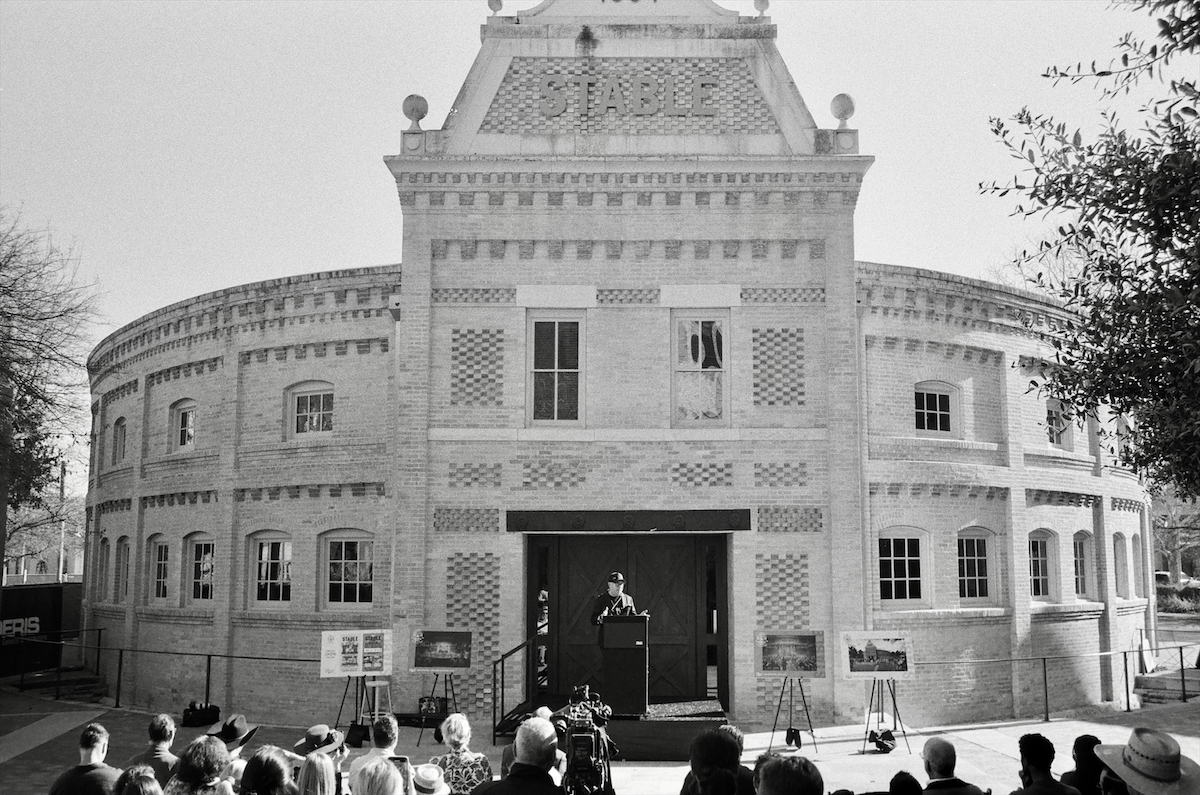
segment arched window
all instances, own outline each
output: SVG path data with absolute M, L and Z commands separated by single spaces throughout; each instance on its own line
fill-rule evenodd
M 48 573 L 48 565 L 45 560 L 39 559 L 35 566 L 35 573 L 40 574 L 44 574 Z
M 1056 399 L 1048 399 L 1046 405 L 1046 419 L 1045 426 L 1049 442 L 1054 447 L 1068 451 L 1073 450 L 1073 423 L 1065 406 L 1062 402 Z
M 1121 598 L 1129 598 L 1129 578 L 1127 545 L 1125 536 L 1120 533 L 1115 533 L 1112 538 L 1113 548 L 1113 566 L 1117 596 Z
M 215 553 L 215 540 L 205 533 L 194 533 L 184 538 L 184 548 L 186 552 L 184 577 L 186 600 L 191 602 L 205 604 L 214 599 Z
M 1144 574 L 1144 567 L 1145 563 L 1141 539 L 1140 535 L 1136 534 L 1132 536 L 1132 559 L 1133 573 L 1134 593 L 1135 597 L 1141 598 L 1146 596 Z
M 118 419 L 113 423 L 112 442 L 112 449 L 111 464 L 114 466 L 123 462 L 126 456 L 126 421 L 123 417 Z
M 169 450 L 187 450 L 194 449 L 197 430 L 197 402 L 189 398 L 184 398 L 172 404 L 171 409 L 169 444 Z
M 149 571 L 149 585 L 148 594 L 151 601 L 164 600 L 168 595 L 169 565 L 169 548 L 164 536 L 157 534 L 150 537 L 147 543 Z
M 1030 596 L 1036 601 L 1057 601 L 1059 583 L 1057 581 L 1057 537 L 1049 529 L 1041 528 L 1029 534 Z
M 287 423 L 294 438 L 313 438 L 318 436 L 331 434 L 334 428 L 334 384 L 323 381 L 307 381 L 292 386 L 287 391 Z
M 994 534 L 985 528 L 976 526 L 960 530 L 957 539 L 958 583 L 960 600 L 969 602 L 980 601 L 992 602 L 996 599 L 994 580 L 994 557 L 995 551 Z
M 111 546 L 108 538 L 101 538 L 97 558 L 95 565 L 96 597 L 98 601 L 106 601 L 110 598 L 109 587 L 109 568 L 111 560 Z
M 250 538 L 250 545 L 254 577 L 250 602 L 261 606 L 278 605 L 285 605 L 291 601 L 291 583 L 292 543 L 289 535 L 276 531 L 261 531 Z
M 880 532 L 877 545 L 880 599 L 884 606 L 901 607 L 928 606 L 932 598 L 924 573 L 927 567 L 923 564 L 928 553 L 927 532 L 915 527 L 895 526 Z
M 1074 593 L 1078 599 L 1090 599 L 1095 593 L 1094 564 L 1094 558 L 1091 533 L 1080 531 L 1073 535 L 1073 553 Z
M 959 390 L 955 385 L 941 381 L 928 380 L 914 384 L 915 428 L 917 436 L 957 438 L 961 436 L 961 424 L 959 418 Z
M 324 576 L 319 578 L 323 585 L 323 602 L 325 607 L 334 609 L 341 608 L 367 609 L 373 602 L 374 568 L 373 537 L 364 531 L 352 529 L 337 529 L 321 535 L 321 546 L 324 559 Z
M 114 602 L 125 602 L 129 596 L 130 584 L 131 546 L 128 536 L 123 536 L 117 540 L 116 551 L 116 564 L 114 580 Z

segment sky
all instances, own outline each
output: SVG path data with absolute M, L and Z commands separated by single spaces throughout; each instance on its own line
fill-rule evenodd
M 425 129 L 440 127 L 479 48 L 479 26 L 490 13 L 486 0 L 252 0 L 192 1 L 0 0 L 0 205 L 78 256 L 80 276 L 98 286 L 100 316 L 94 340 L 167 304 L 238 284 L 318 271 L 402 262 L 402 215 L 392 178 L 381 158 L 399 152 L 403 97 L 415 92 L 429 100 Z M 1055 114 L 1089 138 L 1101 128 L 1099 92 L 1091 85 L 1055 87 L 1040 75 L 1048 65 L 1110 59 L 1123 32 L 1154 37 L 1151 18 L 1090 0 L 892 0 L 773 0 L 767 13 L 778 27 L 778 48 L 819 127 L 836 127 L 828 103 L 842 91 L 854 97 L 861 152 L 876 158 L 864 181 L 855 219 L 856 258 L 985 278 L 1037 235 L 1039 222 L 1011 218 L 1013 199 L 980 195 L 979 182 L 1006 181 L 1022 167 L 995 141 L 988 117 L 1009 117 L 1023 107 Z M 723 6 L 756 16 L 752 0 L 719 0 Z M 506 0 L 503 15 L 534 6 L 533 0 Z M 1128 100 L 1118 110 L 1130 118 L 1138 103 Z

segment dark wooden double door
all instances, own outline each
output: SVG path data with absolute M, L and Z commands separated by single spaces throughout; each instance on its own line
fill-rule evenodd
M 722 646 L 716 629 L 724 630 L 724 599 L 720 594 L 724 583 L 725 535 L 715 533 L 687 535 L 557 535 L 529 537 L 531 593 L 544 592 L 542 601 L 532 600 L 533 618 L 545 620 L 543 686 L 552 693 L 568 694 L 574 686 L 586 683 L 604 694 L 598 628 L 590 623 L 596 595 L 605 591 L 607 575 L 613 571 L 623 571 L 638 611 L 649 611 L 649 692 L 651 704 L 700 699 L 708 695 L 708 666 Z

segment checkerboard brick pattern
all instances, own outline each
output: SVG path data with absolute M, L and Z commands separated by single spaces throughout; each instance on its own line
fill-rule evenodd
M 789 629 L 809 626 L 809 588 L 808 555 L 792 553 L 780 553 L 764 554 L 760 553 L 755 555 L 756 603 L 756 626 L 762 628 Z M 777 695 L 777 680 L 756 678 L 756 702 L 758 714 L 765 715 L 774 707 L 774 699 Z
M 791 327 L 787 328 L 754 328 L 752 332 L 753 348 L 753 401 L 756 406 L 803 406 L 805 402 L 804 375 L 804 334 L 801 328 Z
M 587 479 L 587 470 L 582 462 L 572 461 L 535 460 L 522 462 L 522 489 L 566 489 L 576 487 L 585 483 Z
M 446 620 L 448 629 L 470 630 L 472 634 L 472 666 L 465 674 L 456 676 L 459 709 L 475 719 L 491 713 L 491 661 L 499 657 L 500 595 L 500 557 L 491 553 L 460 553 L 449 555 L 447 562 Z
M 754 463 L 755 487 L 764 488 L 799 487 L 807 484 L 807 468 L 804 462 L 784 462 L 780 463 Z
M 738 58 L 603 58 L 595 59 L 514 57 L 481 126 L 479 132 L 512 135 L 542 135 L 615 133 L 627 135 L 684 135 L 775 134 L 780 132 L 775 118 L 757 86 L 745 60 Z M 628 106 L 634 94 L 633 78 L 649 75 L 659 83 L 656 95 L 660 108 L 666 107 L 665 87 L 668 77 L 674 77 L 679 104 L 690 103 L 694 77 L 715 83 L 706 106 L 716 109 L 715 116 L 669 115 L 662 111 L 651 115 L 599 111 L 603 85 L 615 76 Z M 585 76 L 598 80 L 589 92 L 589 106 L 581 116 L 578 90 L 570 83 L 562 92 L 568 103 L 564 112 L 550 118 L 541 111 L 542 96 L 541 81 L 546 75 Z
M 777 303 L 823 303 L 825 299 L 825 289 L 820 287 L 804 288 L 776 287 L 746 287 L 741 289 L 741 298 L 744 303 L 762 304 Z M 788 241 L 783 241 L 785 246 Z
M 660 300 L 660 288 L 602 288 L 597 290 L 597 301 L 598 305 L 644 304 L 657 305 Z
M 449 463 L 448 484 L 451 488 L 496 487 L 501 486 L 502 464 L 498 463 L 491 464 L 479 463 Z
M 436 288 L 432 290 L 431 296 L 433 304 L 511 304 L 515 302 L 516 296 L 516 288 L 467 288 Z
M 686 463 L 679 462 L 671 464 L 671 479 L 674 484 L 692 487 L 728 487 L 733 485 L 733 464 L 728 462 L 724 463 L 697 462 L 693 463 Z
M 500 528 L 500 514 L 498 509 L 474 508 L 435 507 L 434 512 L 433 530 L 437 533 L 460 532 L 498 532 Z
M 505 343 L 505 335 L 503 329 L 453 329 L 451 337 L 451 404 L 469 406 L 503 406 L 503 366 Z
M 816 507 L 790 506 L 762 506 L 757 509 L 758 519 L 757 528 L 759 532 L 795 532 L 818 533 L 824 531 L 824 522 L 823 509 Z

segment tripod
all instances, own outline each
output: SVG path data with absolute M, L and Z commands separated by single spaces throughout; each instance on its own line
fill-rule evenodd
M 898 728 L 904 737 L 907 750 L 912 753 L 902 719 L 899 714 L 896 696 L 896 685 L 894 679 L 873 679 L 871 695 L 866 716 L 862 753 L 866 753 L 866 746 L 869 735 L 873 733 L 870 729 L 872 713 L 875 713 L 877 730 L 884 726 L 884 701 L 885 689 L 890 694 L 893 722 L 892 731 Z
M 438 683 L 439 678 L 442 678 L 443 688 L 443 697 L 453 713 L 458 711 L 456 695 L 452 673 L 435 673 L 433 685 L 430 692 L 430 700 L 434 699 Z M 419 746 L 426 726 L 427 714 L 423 713 L 421 716 L 421 728 L 418 737 L 417 745 Z
M 817 750 L 817 744 L 803 685 L 803 680 L 797 677 L 786 677 L 781 684 L 780 692 L 768 750 L 769 753 L 773 745 L 774 734 L 777 728 L 785 688 L 788 692 L 789 710 L 788 728 L 786 734 L 786 742 L 799 748 L 800 744 L 800 733 L 793 725 L 794 693 L 793 685 L 799 687 L 802 703 L 806 718 L 809 732 L 813 739 L 813 749 Z

